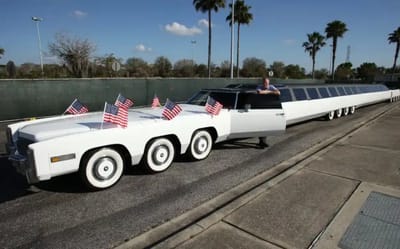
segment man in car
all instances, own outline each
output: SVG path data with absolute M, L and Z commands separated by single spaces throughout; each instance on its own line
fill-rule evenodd
M 259 94 L 271 94 L 280 95 L 280 91 L 276 87 L 271 84 L 269 78 L 265 77 L 263 79 L 263 84 L 257 87 L 256 89 Z M 264 148 L 268 147 L 267 141 L 267 137 L 259 137 L 259 144 L 258 144 L 260 148 Z

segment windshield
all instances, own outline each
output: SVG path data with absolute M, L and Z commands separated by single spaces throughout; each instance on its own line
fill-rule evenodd
M 203 106 L 206 104 L 208 96 L 210 96 L 223 105 L 223 108 L 234 109 L 235 109 L 236 105 L 237 93 L 235 92 L 216 92 L 204 90 L 202 90 L 191 97 L 187 102 L 187 104 L 199 105 Z

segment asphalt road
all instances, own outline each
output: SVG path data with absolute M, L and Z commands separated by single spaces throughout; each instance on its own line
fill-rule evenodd
M 357 110 L 355 114 L 331 121 L 315 120 L 289 127 L 284 135 L 269 138 L 270 148 L 260 150 L 256 145 L 257 139 L 240 140 L 217 145 L 206 160 L 195 162 L 188 161 L 184 158 L 179 158 L 168 171 L 158 174 L 148 174 L 139 167 L 128 168 L 119 183 L 111 189 L 98 192 L 87 192 L 75 174 L 63 176 L 29 187 L 22 176 L 17 175 L 5 156 L 0 156 L 0 248 L 112 248 L 205 202 L 272 167 L 277 164 L 336 134 L 348 132 L 357 124 L 368 117 L 368 112 L 377 112 L 386 109 L 389 104 L 380 104 Z M 0 141 L 4 141 L 4 136 Z

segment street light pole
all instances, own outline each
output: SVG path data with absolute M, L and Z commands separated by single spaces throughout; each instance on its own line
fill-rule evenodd
M 39 26 L 39 22 L 43 21 L 43 18 L 37 17 L 32 17 L 32 19 L 36 24 L 37 33 L 38 37 L 39 52 L 40 58 L 41 72 L 42 78 L 44 75 L 43 62 L 42 49 L 41 44 L 41 40 Z
M 233 79 L 233 65 L 234 49 L 233 50 L 234 42 L 234 6 L 235 8 L 234 4 L 235 0 L 232 0 L 231 23 L 231 47 L 230 64 L 230 78 Z

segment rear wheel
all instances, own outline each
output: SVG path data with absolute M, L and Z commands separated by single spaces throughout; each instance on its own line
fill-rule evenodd
M 189 156 L 193 159 L 198 160 L 202 160 L 206 158 L 210 153 L 212 148 L 213 142 L 212 138 L 209 132 L 205 130 L 201 130 L 196 132 L 195 132 L 191 141 L 189 151 Z
M 162 172 L 169 168 L 173 161 L 175 154 L 175 149 L 173 143 L 169 139 L 165 138 L 158 138 L 153 140 L 148 144 L 144 158 L 144 164 L 146 168 L 150 171 L 154 173 Z
M 347 107 L 343 109 L 343 115 L 346 116 L 349 114 L 349 107 Z
M 335 111 L 331 111 L 326 115 L 326 119 L 330 121 L 334 119 L 335 115 Z
M 81 177 L 84 182 L 89 188 L 97 190 L 109 188 L 115 184 L 119 181 L 123 173 L 124 166 L 124 162 L 123 158 L 119 152 L 111 148 L 103 148 L 87 153 L 89 154 L 85 155 L 81 163 L 79 172 Z
M 356 108 L 357 107 L 354 106 L 350 107 L 349 113 L 352 114 L 354 114 L 356 109 Z
M 335 113 L 336 117 L 339 118 L 342 116 L 342 109 L 341 108 L 335 111 Z

